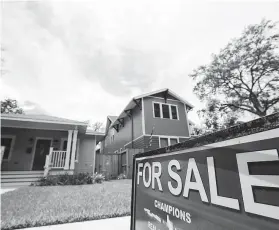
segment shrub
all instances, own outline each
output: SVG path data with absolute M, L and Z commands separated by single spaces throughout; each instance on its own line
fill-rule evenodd
M 97 174 L 94 174 L 92 178 L 93 178 L 92 181 L 93 179 L 93 183 L 101 183 L 105 180 L 105 176 L 101 174 L 95 173 Z
M 105 180 L 104 179 L 101 174 L 96 174 L 92 176 L 91 174 L 87 173 L 79 173 L 77 174 L 71 175 L 67 174 L 55 175 L 50 175 L 46 177 L 43 177 L 31 185 L 36 186 L 52 186 L 61 185 L 59 186 L 68 185 L 81 185 L 86 184 L 101 183 Z
M 119 180 L 123 179 L 127 179 L 127 176 L 123 173 L 122 173 L 116 178 Z

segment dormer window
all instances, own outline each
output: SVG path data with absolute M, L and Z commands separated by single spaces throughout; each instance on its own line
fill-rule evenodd
M 157 102 L 153 102 L 153 114 L 155 118 L 160 118 L 169 119 L 178 120 L 178 109 L 177 105 L 171 104 L 161 103 Z

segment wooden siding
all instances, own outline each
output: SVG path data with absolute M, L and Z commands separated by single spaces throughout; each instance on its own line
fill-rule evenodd
M 136 149 L 140 149 L 144 148 L 144 136 L 141 136 L 141 137 L 133 141 L 133 148 Z M 132 143 L 130 142 L 129 144 L 125 145 L 126 148 L 129 149 L 127 148 L 131 149 L 132 147 Z
M 111 136 L 111 132 L 108 132 L 107 140 L 107 144 L 105 147 L 105 141 L 102 142 L 102 153 L 105 154 L 114 154 L 115 152 L 120 150 L 120 148 L 124 149 L 124 145 L 131 141 L 132 139 L 132 120 L 128 116 L 124 118 L 124 127 L 121 127 L 118 133 L 115 129 L 114 136 L 114 140 L 111 144 L 110 142 Z M 134 136 L 133 134 L 134 138 L 135 139 L 143 135 L 142 130 L 142 110 L 141 110 L 137 107 L 133 110 Z
M 157 149 L 158 147 L 159 149 L 159 137 L 155 136 L 152 136 L 151 141 L 150 143 L 150 136 L 144 136 L 144 151 L 148 151 Z
M 95 153 L 95 136 L 87 135 L 80 135 L 80 144 L 79 149 L 78 162 L 75 163 L 75 173 L 80 173 L 84 172 L 93 173 L 93 168 Z

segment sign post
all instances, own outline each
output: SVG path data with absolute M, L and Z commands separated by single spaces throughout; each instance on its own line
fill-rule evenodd
M 275 124 L 261 132 L 255 132 L 251 134 L 229 139 L 192 148 L 186 148 L 187 142 L 175 145 L 170 148 L 161 149 L 135 155 L 133 163 L 133 181 L 132 204 L 131 230 L 191 230 L 204 229 L 208 230 L 247 229 L 264 229 L 271 230 L 279 229 L 279 118 Z

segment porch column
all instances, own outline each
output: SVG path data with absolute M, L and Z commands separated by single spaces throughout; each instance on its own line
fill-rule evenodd
M 70 168 L 72 171 L 75 167 L 75 157 L 77 142 L 77 138 L 78 130 L 74 130 L 73 139 L 73 143 L 72 148 L 71 159 Z
M 65 162 L 64 170 L 68 170 L 69 168 L 69 163 L 70 159 L 71 149 L 72 138 L 73 130 L 68 130 L 68 134 L 67 145 L 67 150 Z

